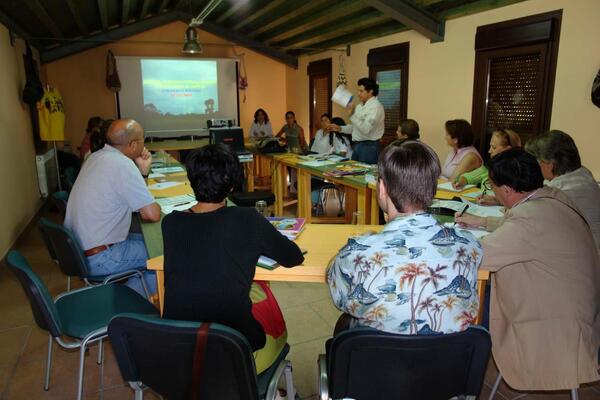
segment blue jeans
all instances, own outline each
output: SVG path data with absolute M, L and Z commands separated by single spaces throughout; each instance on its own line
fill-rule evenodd
M 353 160 L 368 164 L 377 164 L 379 155 L 379 141 L 360 141 L 354 143 L 352 155 L 352 160 Z
M 145 266 L 148 256 L 143 237 L 141 233 L 129 233 L 127 239 L 121 242 L 115 244 L 103 251 L 87 258 L 91 275 L 109 275 L 132 269 L 138 269 Z M 156 277 L 154 271 L 145 271 L 143 274 L 146 285 L 151 295 L 157 292 Z M 126 285 L 130 287 L 145 297 L 145 293 L 138 277 L 132 277 L 127 280 Z

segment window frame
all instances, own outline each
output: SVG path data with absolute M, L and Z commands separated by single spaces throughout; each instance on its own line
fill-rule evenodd
M 528 137 L 542 133 L 550 128 L 553 99 L 562 15 L 562 9 L 549 12 L 478 27 L 475 40 L 475 60 L 473 94 L 471 121 L 480 152 L 487 158 L 488 154 L 487 149 L 491 134 L 487 132 L 487 109 L 490 75 L 490 60 L 495 57 L 528 54 L 539 51 L 543 59 L 542 73 L 538 75 L 537 105 L 536 112 L 540 113 L 536 117 L 533 131 L 523 135 Z

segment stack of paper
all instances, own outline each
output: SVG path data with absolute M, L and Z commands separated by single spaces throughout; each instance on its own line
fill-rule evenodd
M 162 190 L 166 189 L 183 184 L 183 182 L 177 182 L 169 181 L 167 182 L 161 182 L 153 184 L 148 186 L 148 189 L 153 190 Z
M 178 166 L 174 167 L 168 167 L 152 168 L 153 173 L 167 174 L 179 172 L 183 172 L 186 171 L 181 167 Z
M 295 240 L 302 231 L 304 227 L 305 223 L 305 219 L 303 218 L 272 217 L 267 217 L 270 223 L 281 233 L 287 237 L 291 240 Z
M 467 213 L 478 216 L 483 217 L 501 217 L 504 215 L 502 206 L 484 206 L 471 202 L 463 202 L 448 200 L 434 200 L 430 207 L 433 208 L 446 208 L 451 209 L 457 212 L 462 212 L 466 205 L 468 205 Z
M 165 214 L 169 214 L 173 211 L 182 211 L 187 209 L 193 206 L 197 203 L 194 196 L 190 194 L 176 196 L 165 198 L 160 198 L 155 200 L 161 207 L 161 211 Z
M 437 185 L 438 190 L 450 191 L 451 192 L 460 192 L 464 190 L 476 187 L 475 185 L 465 185 L 464 187 L 457 189 L 455 189 L 450 181 L 439 184 Z

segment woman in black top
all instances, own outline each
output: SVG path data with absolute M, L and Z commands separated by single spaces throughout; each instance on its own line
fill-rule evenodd
M 227 146 L 219 144 L 204 147 L 191 152 L 186 163 L 188 177 L 198 203 L 185 212 L 174 211 L 163 219 L 165 290 L 164 317 L 172 319 L 221 323 L 239 331 L 248 339 L 254 351 L 263 349 L 255 354 L 258 373 L 269 367 L 285 344 L 287 335 L 281 313 L 268 287 L 262 283 L 253 281 L 257 260 L 261 254 L 275 260 L 284 267 L 291 267 L 302 263 L 303 256 L 298 246 L 280 233 L 262 216 L 252 208 L 225 207 L 225 199 L 229 193 L 240 186 L 243 178 L 243 171 L 236 156 Z

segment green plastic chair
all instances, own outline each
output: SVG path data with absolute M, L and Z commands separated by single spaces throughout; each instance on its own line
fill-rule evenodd
M 108 332 L 116 359 L 122 376 L 134 390 L 136 400 L 142 400 L 144 389 L 149 388 L 168 399 L 188 399 L 192 390 L 192 376 L 198 329 L 204 324 L 199 322 L 168 320 L 133 314 L 123 314 L 115 317 L 110 322 Z M 242 334 L 235 330 L 213 322 L 209 327 L 202 365 L 202 373 L 198 378 L 201 382 L 198 395 L 203 399 L 258 400 L 264 399 L 271 400 L 277 398 L 277 384 L 284 375 L 289 399 L 294 397 L 294 390 L 291 363 L 285 359 L 289 351 L 287 343 L 271 367 L 257 375 L 250 344 Z
M 135 313 L 158 316 L 158 311 L 153 305 L 133 290 L 123 285 L 111 284 L 89 287 L 62 293 L 53 300 L 46 286 L 32 269 L 21 253 L 14 250 L 8 253 L 7 262 L 9 267 L 19 280 L 27 296 L 37 325 L 42 329 L 49 332 L 48 351 L 44 385 L 44 390 L 48 390 L 52 358 L 53 339 L 64 349 L 79 349 L 79 366 L 77 399 L 81 400 L 83 388 L 85 353 L 88 346 L 95 342 L 99 342 L 99 354 L 98 363 L 103 364 L 102 340 L 107 337 L 108 324 L 113 316 L 122 313 Z
M 54 204 L 58 209 L 60 214 L 64 218 L 66 214 L 67 204 L 69 196 L 69 192 L 62 190 L 64 191 L 59 191 L 52 193 L 51 197 Z
M 63 172 L 64 176 L 64 180 L 65 186 L 68 191 L 70 191 L 74 185 L 75 182 L 78 174 L 78 170 L 74 167 L 68 167 Z

